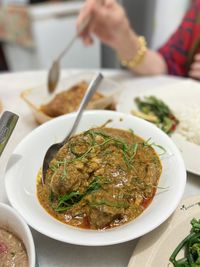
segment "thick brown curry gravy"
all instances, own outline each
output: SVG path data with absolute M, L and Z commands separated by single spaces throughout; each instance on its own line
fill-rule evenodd
M 46 179 L 46 183 L 43 187 L 40 179 L 38 180 L 37 187 L 37 192 L 38 198 L 41 204 L 47 212 L 60 221 L 73 226 L 90 229 L 105 229 L 115 227 L 128 222 L 140 215 L 151 202 L 155 194 L 162 168 L 160 160 L 156 152 L 150 144 L 134 134 L 130 131 L 104 127 L 106 128 L 94 128 L 73 137 L 60 150 L 50 164 Z

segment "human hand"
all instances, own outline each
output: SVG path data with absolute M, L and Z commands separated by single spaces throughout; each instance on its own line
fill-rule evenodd
M 200 80 L 200 54 L 196 54 L 194 57 L 194 60 L 190 67 L 189 74 L 188 72 L 189 77 Z
M 128 20 L 124 10 L 115 0 L 86 0 L 86 1 L 79 15 L 77 22 L 77 28 L 79 28 L 82 22 L 90 16 L 91 20 L 87 29 L 82 32 L 80 36 L 81 36 L 85 44 L 89 45 L 93 43 L 92 34 L 94 34 L 104 43 L 110 46 L 116 50 L 120 55 L 125 55 L 125 50 L 128 59 L 128 55 L 129 51 L 134 54 L 134 41 L 136 41 L 136 46 L 138 45 L 137 40 L 133 41 L 134 37 L 134 34 L 131 28 Z

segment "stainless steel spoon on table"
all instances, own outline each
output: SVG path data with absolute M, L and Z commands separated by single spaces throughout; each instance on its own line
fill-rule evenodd
M 13 131 L 15 127 L 19 117 L 16 114 L 9 111 L 5 111 L 2 115 L 0 119 L 0 157 L 7 143 L 10 138 Z
M 53 93 L 58 83 L 60 75 L 60 62 L 63 57 L 70 49 L 76 40 L 82 32 L 86 29 L 90 22 L 91 18 L 89 17 L 86 19 L 85 19 L 78 30 L 78 31 L 73 37 L 66 47 L 54 61 L 48 73 L 48 82 L 47 84 L 49 93 Z
M 50 146 L 46 153 L 43 161 L 42 172 L 42 181 L 43 185 L 45 184 L 45 180 L 47 169 L 48 171 L 50 161 L 51 161 L 60 148 L 67 142 L 70 137 L 75 131 L 78 125 L 81 118 L 81 116 L 89 101 L 98 87 L 103 78 L 103 76 L 100 72 L 91 82 L 89 85 L 87 90 L 82 100 L 79 108 L 76 114 L 76 117 L 71 129 L 67 135 L 62 142 L 54 144 Z

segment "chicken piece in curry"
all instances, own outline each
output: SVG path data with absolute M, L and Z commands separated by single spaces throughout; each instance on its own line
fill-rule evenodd
M 162 170 L 162 166 L 159 157 L 153 147 L 147 142 L 130 131 L 119 129 L 104 127 L 98 128 L 94 128 L 72 137 L 69 140 L 58 152 L 55 157 L 50 163 L 49 168 L 47 172 L 45 185 L 44 186 L 38 178 L 37 189 L 37 193 L 39 201 L 46 211 L 59 220 L 67 224 L 81 228 L 92 229 L 105 229 L 114 227 L 125 224 L 140 215 L 151 202 L 155 194 Z

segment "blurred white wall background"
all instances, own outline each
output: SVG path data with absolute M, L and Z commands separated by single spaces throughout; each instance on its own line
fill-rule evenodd
M 156 49 L 162 45 L 174 31 L 177 27 L 181 21 L 182 18 L 189 5 L 191 0 L 156 0 L 155 3 L 155 14 L 153 20 L 153 33 L 151 38 L 150 45 L 152 48 Z
M 67 42 L 65 38 L 74 35 L 77 12 L 74 16 L 65 19 L 64 17 L 54 19 L 49 17 L 49 20 L 41 19 L 34 19 L 32 29 L 35 45 L 34 49 L 28 50 L 14 44 L 7 44 L 5 50 L 12 70 L 16 70 L 46 68 L 50 65 L 50 61 L 62 48 Z M 130 20 L 133 27 L 139 35 L 144 35 L 146 38 L 150 47 L 156 49 L 162 45 L 174 31 L 180 22 L 191 0 L 118 0 L 125 7 Z M 66 58 L 66 63 L 63 59 L 63 67 L 71 66 L 72 67 L 92 67 L 119 68 L 120 66 L 119 61 L 115 53 L 106 46 L 100 47 L 99 41 L 95 41 L 95 46 L 87 50 L 83 47 L 81 47 L 81 42 L 76 42 L 76 44 L 71 51 L 72 55 L 74 51 L 75 58 L 70 58 L 70 52 Z M 10 3 L 27 3 L 29 0 L 0 0 L 0 4 L 3 5 Z M 75 2 L 71 5 L 77 5 L 80 1 L 69 1 L 56 4 L 56 8 L 60 5 L 70 5 L 70 2 Z M 71 24 L 67 29 L 66 24 L 73 19 L 73 28 Z M 40 5 L 36 5 L 34 14 L 37 14 L 36 10 L 40 10 Z M 48 13 L 48 8 L 44 8 L 43 4 L 41 9 Z M 53 27 L 54 32 L 49 28 Z M 56 22 L 57 28 L 54 27 Z
M 28 0 L 0 0 L 0 5 L 4 5 L 15 4 L 28 4 Z
M 81 0 L 73 1 L 51 2 L 42 4 L 30 5 L 20 5 L 18 1 L 27 1 L 25 0 L 0 0 L 5 2 L 1 7 L 2 15 L 2 19 L 1 23 L 10 27 L 6 27 L 6 38 L 5 36 L 3 46 L 7 61 L 11 71 L 39 69 L 47 69 L 51 66 L 52 62 L 63 50 L 75 35 L 76 33 L 76 23 L 77 17 L 83 4 Z M 96 37 L 94 40 L 94 45 L 86 48 L 80 39 L 77 39 L 73 46 L 69 51 L 66 56 L 62 58 L 61 65 L 64 68 L 99 68 L 101 65 L 101 46 L 99 41 Z M 14 2 L 19 4 L 17 5 L 8 5 L 8 2 Z M 29 45 L 26 44 L 27 36 L 30 41 Z

